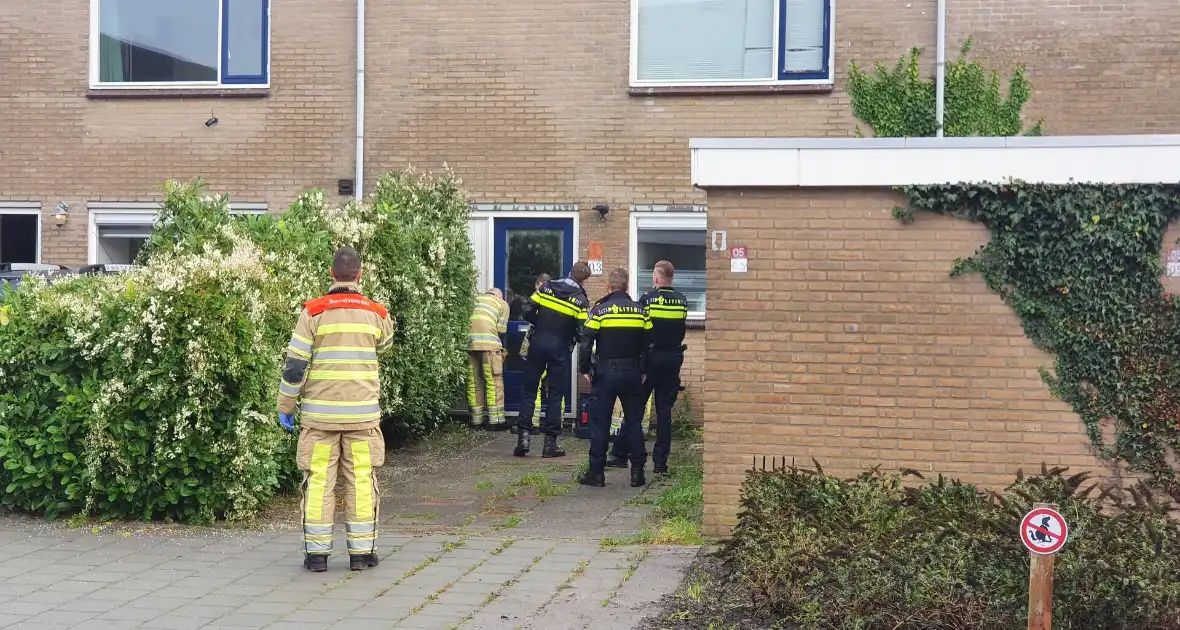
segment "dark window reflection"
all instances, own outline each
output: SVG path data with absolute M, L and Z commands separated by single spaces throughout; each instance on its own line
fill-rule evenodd
M 100 0 L 99 78 L 101 82 L 218 82 L 219 0 Z

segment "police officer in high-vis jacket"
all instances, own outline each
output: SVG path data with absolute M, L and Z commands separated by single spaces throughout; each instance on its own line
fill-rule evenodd
M 545 412 L 541 424 L 541 430 L 545 435 L 542 458 L 560 457 L 566 455 L 557 442 L 562 426 L 563 390 L 570 381 L 570 354 L 576 342 L 579 328 L 587 317 L 588 299 L 582 285 L 590 275 L 589 266 L 583 261 L 574 264 L 567 278 L 547 282 L 534 292 L 523 308 L 523 316 L 531 325 L 530 340 L 523 381 L 521 406 L 517 418 L 517 443 L 513 455 L 523 458 L 530 449 L 530 426 L 541 377 L 547 373 L 548 387 Z
M 362 272 L 358 251 L 347 246 L 336 253 L 331 270 L 333 282 L 327 295 L 305 304 L 289 343 L 279 390 L 278 407 L 282 427 L 294 432 L 294 415 L 298 408 L 301 426 L 297 450 L 297 464 L 303 475 L 301 511 L 303 528 L 304 567 L 314 572 L 326 571 L 328 557 L 332 549 L 337 475 L 343 477 L 345 488 L 347 545 L 352 571 L 377 566 L 376 543 L 380 496 L 374 471 L 384 463 L 385 443 L 379 426 L 381 420 L 378 352 L 391 346 L 394 326 L 385 308 L 362 295 L 357 287 Z
M 669 261 L 658 261 L 653 272 L 654 288 L 640 298 L 639 303 L 650 319 L 652 326 L 646 358 L 646 377 L 643 396 L 646 400 L 654 394 L 656 413 L 656 439 L 652 454 L 654 473 L 666 473 L 670 449 L 672 412 L 680 387 L 680 373 L 683 363 L 688 303 L 686 297 L 672 287 L 674 268 Z M 628 441 L 615 439 L 610 466 L 624 468 L 628 466 Z M 620 432 L 628 430 L 625 423 Z
M 624 415 L 624 426 L 615 443 L 626 442 L 631 468 L 631 485 L 638 488 L 645 485 L 644 467 L 647 457 L 646 448 L 639 428 L 644 406 L 643 384 L 648 336 L 653 324 L 642 307 L 627 295 L 628 273 L 626 269 L 617 269 L 609 275 L 609 293 L 590 310 L 582 332 L 579 356 L 579 371 L 591 384 L 589 417 L 591 433 L 588 472 L 578 480 L 583 485 L 601 487 L 605 485 L 605 469 L 612 409 L 617 399 L 621 401 Z

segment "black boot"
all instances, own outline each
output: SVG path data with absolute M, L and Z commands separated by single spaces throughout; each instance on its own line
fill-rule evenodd
M 517 437 L 517 445 L 512 454 L 517 457 L 522 457 L 526 456 L 530 449 L 530 432 L 527 430 L 518 430 Z
M 548 435 L 545 438 L 543 448 L 542 458 L 553 458 L 562 457 L 566 455 L 565 451 L 558 445 L 557 437 Z
M 642 466 L 631 466 L 631 487 L 642 487 L 646 485 L 646 480 L 644 470 Z
M 609 459 L 606 463 L 606 467 L 621 468 L 629 468 L 629 461 L 625 458 L 616 458 Z
M 350 571 L 359 571 L 377 566 L 379 561 L 376 554 L 366 554 L 364 555 L 354 555 L 350 556 Z
M 328 556 L 325 554 L 310 554 L 305 556 L 304 567 L 312 572 L 323 572 L 327 571 L 327 562 Z
M 578 480 L 581 485 L 596 487 L 605 487 L 605 476 L 604 472 L 600 471 L 599 472 L 587 471 Z
M 654 464 L 653 469 L 653 473 L 658 474 L 668 474 L 668 468 L 666 464 Z

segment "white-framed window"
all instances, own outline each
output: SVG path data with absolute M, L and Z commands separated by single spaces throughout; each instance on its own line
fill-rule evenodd
M 92 88 L 268 87 L 270 37 L 269 0 L 91 0 L 90 41 L 90 83 Z
M 159 202 L 92 202 L 88 204 L 89 216 L 88 243 L 88 264 L 133 264 L 145 242 L 150 238 L 158 216 Z M 236 216 L 264 214 L 268 211 L 268 205 L 264 203 L 230 202 L 229 213 Z
M 834 31 L 832 21 L 835 0 L 632 0 L 630 83 L 635 87 L 805 84 L 823 85 L 832 83 Z
M 672 263 L 674 270 L 673 287 L 685 295 L 689 303 L 689 320 L 704 320 L 706 307 L 706 255 L 708 250 L 706 214 L 702 212 L 632 212 L 630 216 L 630 281 L 635 298 L 650 290 L 655 263 L 662 260 Z
M 150 237 L 157 218 L 159 204 L 155 203 L 92 203 L 88 205 L 89 215 L 88 246 L 88 264 L 132 264 L 143 246 Z
M 41 208 L 36 202 L 0 202 L 0 263 L 41 263 Z
M 232 216 L 264 215 L 268 212 L 268 203 L 264 203 L 230 202 L 229 213 Z

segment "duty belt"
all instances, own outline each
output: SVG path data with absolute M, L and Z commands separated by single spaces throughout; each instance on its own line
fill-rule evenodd
M 599 358 L 599 364 L 603 366 L 620 367 L 639 367 L 639 358 Z

